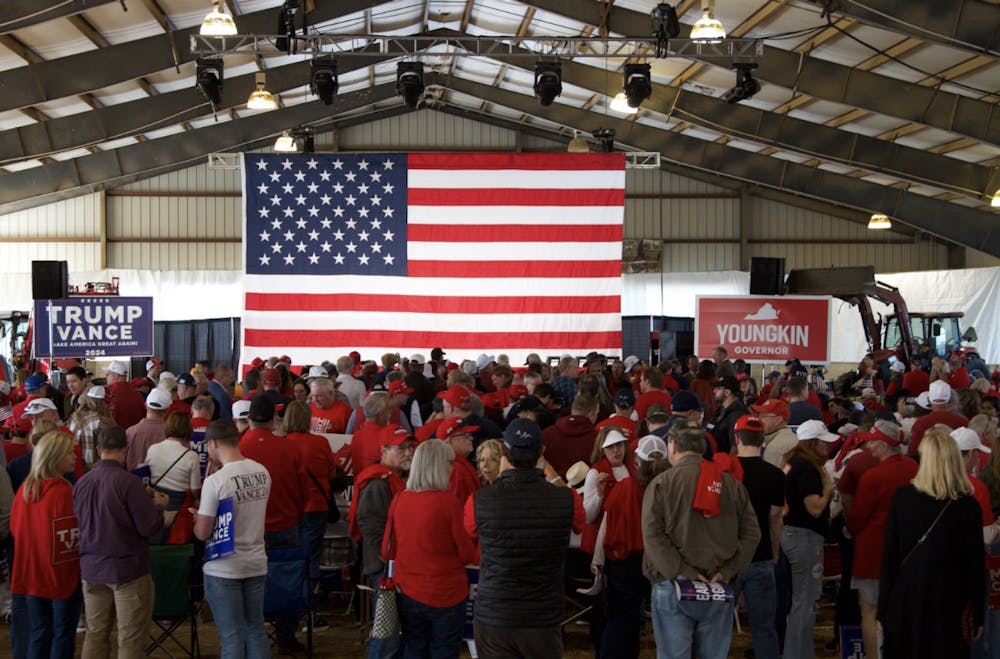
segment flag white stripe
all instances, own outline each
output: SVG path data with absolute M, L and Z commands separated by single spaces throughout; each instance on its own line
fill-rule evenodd
M 519 189 L 623 189 L 625 182 L 625 170 L 476 170 L 472 169 L 454 170 L 438 170 L 410 168 L 408 172 L 408 186 L 411 190 L 415 188 L 454 189 L 508 188 Z
M 436 346 L 419 347 L 385 346 L 333 346 L 319 348 L 276 346 L 256 346 L 246 345 L 243 354 L 245 359 L 276 357 L 286 355 L 292 359 L 293 365 L 318 364 L 328 360 L 333 360 L 354 350 L 359 350 L 363 360 L 372 360 L 378 363 L 382 354 L 389 353 L 400 353 L 407 355 L 421 351 L 428 359 L 431 348 Z M 558 358 L 564 353 L 582 356 L 593 350 L 609 356 L 621 356 L 621 345 L 608 346 L 594 345 L 568 345 L 557 351 L 529 346 L 516 346 L 494 343 L 487 344 L 478 347 L 453 350 L 446 345 L 441 346 L 445 351 L 447 360 L 460 363 L 464 359 L 474 360 L 478 355 L 485 353 L 491 355 L 506 354 L 510 357 L 512 366 L 522 366 L 528 353 L 537 353 L 544 359 L 551 357 Z
M 459 243 L 410 241 L 408 245 L 408 260 L 413 261 L 491 261 L 495 262 L 563 259 L 570 261 L 598 261 L 621 260 L 621 242 L 588 242 L 584 243 L 560 242 L 556 247 L 551 243 L 538 243 L 522 242 L 515 244 L 501 242 Z M 370 253 L 370 248 L 365 251 Z
M 245 275 L 245 290 L 262 293 L 313 294 L 372 294 L 423 295 L 432 294 L 457 297 L 473 296 L 480 297 L 521 295 L 562 297 L 569 296 L 620 296 L 622 288 L 621 278 L 510 278 L 490 279 L 491 284 L 485 287 L 482 279 L 427 278 L 345 275 L 312 276 L 302 275 L 249 275 Z M 483 272 L 484 277 L 491 277 L 490 272 Z
M 551 225 L 600 225 L 621 226 L 623 214 L 622 206 L 579 206 L 575 207 L 531 206 L 518 207 L 504 206 L 431 206 L 409 205 L 407 219 L 409 224 L 474 225 L 534 225 L 538 224 Z
M 436 332 L 485 333 L 495 332 L 497 327 L 516 327 L 518 332 L 551 332 L 616 331 L 620 330 L 621 318 L 619 313 L 603 314 L 561 314 L 557 313 L 487 314 L 471 314 L 339 311 L 322 312 L 316 311 L 286 311 L 262 312 L 247 310 L 245 314 L 247 326 L 262 330 L 283 330 L 289 328 L 303 328 L 329 330 L 341 330 L 396 329 L 417 332 L 425 331 Z

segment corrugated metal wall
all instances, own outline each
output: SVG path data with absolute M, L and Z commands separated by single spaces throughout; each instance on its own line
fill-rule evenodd
M 0 217 L 0 256 L 10 271 L 29 272 L 31 259 L 68 259 L 72 272 L 102 268 L 102 225 L 106 223 L 106 268 L 165 270 L 239 269 L 241 264 L 240 187 L 238 171 L 210 169 L 203 164 L 111 190 Z M 863 225 L 751 195 L 742 196 L 736 191 L 660 170 L 633 169 L 626 175 L 625 238 L 663 240 L 663 270 L 670 272 L 697 272 L 744 269 L 751 256 L 778 256 L 786 258 L 786 268 L 875 263 L 879 272 L 948 268 L 948 247 L 928 240 L 913 242 L 891 232 L 870 232 Z M 562 143 L 429 110 L 383 119 L 317 136 L 317 147 L 349 149 L 562 150 Z

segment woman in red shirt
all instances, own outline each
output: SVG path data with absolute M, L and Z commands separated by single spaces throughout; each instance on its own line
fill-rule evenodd
M 18 612 L 25 612 L 30 620 L 31 630 L 26 656 L 37 657 L 71 657 L 74 653 L 76 630 L 82 606 L 79 561 L 79 537 L 77 521 L 73 512 L 72 486 L 61 475 L 73 471 L 76 459 L 72 436 L 59 431 L 51 431 L 42 437 L 33 450 L 31 471 L 17 492 L 12 506 L 10 528 L 15 540 L 14 562 L 12 569 L 11 592 L 15 600 L 13 608 L 15 619 Z M 28 622 L 13 620 L 12 626 L 22 625 Z
M 465 566 L 475 558 L 474 544 L 464 530 L 462 506 L 449 490 L 451 466 L 456 455 L 450 446 L 438 440 L 429 440 L 418 446 L 413 458 L 406 489 L 398 494 L 391 503 L 382 548 L 383 558 L 395 561 L 395 580 L 400 592 L 398 604 L 401 625 L 404 655 L 408 657 L 432 657 L 436 659 L 458 659 L 461 650 L 468 585 Z

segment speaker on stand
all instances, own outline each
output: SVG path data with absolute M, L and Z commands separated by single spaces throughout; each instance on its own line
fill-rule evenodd
M 750 295 L 784 295 L 784 270 L 785 258 L 778 258 L 751 257 L 750 266 Z
M 68 266 L 67 261 L 32 261 L 32 296 L 33 300 L 46 299 L 60 299 L 68 297 Z

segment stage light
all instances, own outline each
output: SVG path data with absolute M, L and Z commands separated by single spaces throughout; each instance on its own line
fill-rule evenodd
M 204 17 L 199 32 L 201 36 L 228 36 L 237 34 L 237 28 L 232 16 L 222 9 L 220 0 L 215 0 L 212 11 Z
M 299 151 L 296 142 L 296 141 L 292 136 L 290 131 L 286 130 L 278 137 L 273 146 L 273 151 L 280 153 L 291 153 Z
M 650 65 L 641 63 L 626 63 L 624 69 L 624 92 L 627 98 L 628 105 L 632 108 L 638 108 L 644 100 L 650 97 L 652 91 L 651 82 Z
M 246 105 L 247 109 L 254 110 L 272 110 L 277 109 L 277 102 L 271 93 L 266 90 L 266 74 L 262 72 L 255 73 L 256 90 L 248 97 Z
M 875 230 L 885 230 L 893 228 L 890 218 L 886 215 L 882 213 L 875 213 L 871 215 L 868 225 L 868 229 Z
M 214 106 L 218 106 L 221 101 L 221 93 L 223 85 L 223 62 L 221 58 L 200 58 L 196 60 L 196 86 L 201 92 Z
M 311 91 L 318 96 L 325 105 L 331 105 L 338 90 L 337 63 L 329 57 L 321 57 L 313 60 L 311 64 L 310 87 Z
M 760 91 L 761 87 L 759 82 L 752 77 L 752 70 L 758 65 L 754 64 L 741 63 L 732 65 L 737 73 L 737 79 L 736 86 L 724 94 L 723 98 L 727 103 L 734 104 L 750 98 Z
M 551 63 L 540 62 L 536 64 L 535 71 L 534 92 L 539 101 L 542 106 L 549 106 L 553 103 L 554 99 L 560 95 L 562 90 L 561 79 L 561 64 L 557 62 Z
M 695 41 L 703 43 L 720 43 L 726 36 L 726 32 L 721 22 L 714 17 L 714 0 L 702 0 L 702 17 L 696 22 L 691 31 L 690 38 Z
M 397 65 L 397 78 L 396 89 L 397 95 L 402 95 L 406 105 L 412 108 L 416 108 L 421 100 L 424 91 L 423 72 L 423 64 L 420 62 L 399 62 Z

